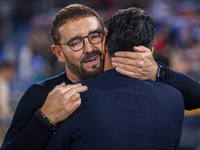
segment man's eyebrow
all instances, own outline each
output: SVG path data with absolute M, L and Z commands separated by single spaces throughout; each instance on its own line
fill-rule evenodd
M 68 41 L 70 41 L 78 38 L 82 38 L 82 36 L 76 36 L 72 38 Z
M 101 26 L 100 28 L 99 26 L 98 28 L 89 32 L 89 33 L 93 33 L 91 32 L 102 30 Z
M 86 36 L 91 33 L 95 31 L 103 30 L 100 28 L 102 27 L 98 27 L 97 29 L 89 31 L 89 32 Z M 73 37 L 69 40 L 69 41 L 73 40 L 77 38 L 82 38 L 84 36 L 75 36 Z

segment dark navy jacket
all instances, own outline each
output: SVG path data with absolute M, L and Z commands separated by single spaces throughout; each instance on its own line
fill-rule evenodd
M 111 69 L 92 79 L 82 81 L 82 84 L 88 86 L 88 91 L 82 94 L 82 104 L 67 120 L 60 124 L 60 126 L 57 130 L 56 134 L 54 135 L 49 143 L 47 150 L 123 150 L 168 150 L 175 149 L 179 142 L 182 128 L 182 124 L 184 113 L 184 102 L 181 93 L 173 87 L 163 83 L 159 82 L 137 80 L 122 75 L 118 73 L 113 69 Z
M 48 142 L 50 137 L 55 133 L 48 129 L 39 122 L 34 116 L 35 111 L 42 107 L 46 98 L 48 94 L 55 86 L 64 82 L 68 84 L 72 83 L 67 79 L 66 72 L 59 75 L 33 85 L 28 89 L 22 97 L 19 103 L 15 112 L 11 126 L 5 137 L 1 150 L 37 150 L 44 149 Z M 179 90 L 182 94 L 184 98 L 185 105 L 185 109 L 191 109 L 200 108 L 200 84 L 196 81 L 188 76 L 184 74 L 176 72 L 166 67 L 167 71 L 167 78 L 164 82 L 173 86 Z

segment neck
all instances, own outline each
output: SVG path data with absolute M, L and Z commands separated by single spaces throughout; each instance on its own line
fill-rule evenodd
M 107 54 L 105 56 L 104 69 L 104 71 L 110 70 L 110 69 L 114 68 L 112 65 L 111 57 Z
M 77 82 L 81 81 L 78 77 L 73 74 L 67 67 L 66 70 L 66 74 L 69 80 L 74 83 Z

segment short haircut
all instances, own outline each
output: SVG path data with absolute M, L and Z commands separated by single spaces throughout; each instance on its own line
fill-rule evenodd
M 152 46 L 155 34 L 155 25 L 153 19 L 143 10 L 139 8 L 131 7 L 129 7 L 131 8 L 118 10 L 110 20 L 108 26 L 108 32 L 106 40 L 108 48 L 108 52 L 111 57 L 112 57 L 115 52 L 120 51 L 133 51 L 133 46 L 137 46 L 142 45 L 146 47 L 151 48 Z
M 103 31 L 104 27 L 104 26 L 102 21 L 100 17 L 96 11 L 88 7 L 81 4 L 72 4 L 70 5 L 69 5 L 59 11 L 54 18 L 51 24 L 50 30 L 52 39 L 55 45 L 59 45 L 60 43 L 61 36 L 59 32 L 59 28 L 67 22 L 67 21 L 72 20 L 77 20 L 83 17 L 88 17 L 92 16 L 96 17 L 100 24 L 102 28 Z

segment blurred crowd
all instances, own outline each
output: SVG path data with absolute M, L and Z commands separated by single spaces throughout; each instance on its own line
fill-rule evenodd
M 64 71 L 64 65 L 59 63 L 54 55 L 51 51 L 51 47 L 52 43 L 49 32 L 50 23 L 57 11 L 69 4 L 74 3 L 81 3 L 89 6 L 99 12 L 106 26 L 111 16 L 119 9 L 126 8 L 131 6 L 140 7 L 146 10 L 153 18 L 156 24 L 156 35 L 154 45 L 155 50 L 154 55 L 156 60 L 163 62 L 168 66 L 174 70 L 188 74 L 200 82 L 200 0 L 94 0 L 42 0 L 0 0 L 0 66 L 3 66 L 3 64 L 8 63 L 14 67 L 14 72 L 11 80 L 7 81 L 10 87 L 9 96 L 9 108 L 10 106 L 9 119 L 10 119 L 18 103 L 20 98 L 25 91 L 31 84 Z M 192 113 L 188 112 L 185 120 L 186 124 L 192 124 L 192 128 L 197 126 L 196 134 L 200 127 L 199 118 L 200 112 L 198 110 Z M 195 119 L 191 120 L 191 116 L 195 116 Z

